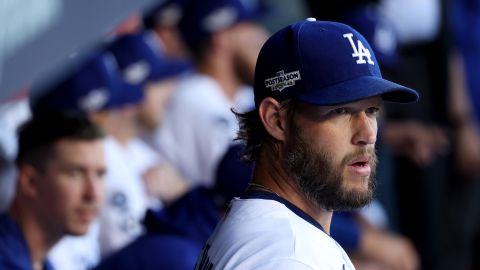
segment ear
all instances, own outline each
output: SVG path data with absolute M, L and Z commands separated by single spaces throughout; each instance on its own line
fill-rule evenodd
M 38 193 L 38 185 L 40 184 L 38 181 L 38 171 L 33 166 L 28 164 L 23 164 L 18 170 L 18 175 L 17 179 L 18 179 L 17 187 L 18 193 L 22 194 L 24 196 L 31 197 L 35 197 Z
M 260 118 L 267 132 L 276 139 L 280 141 L 284 141 L 286 137 L 286 126 L 287 122 L 286 115 L 286 111 L 281 109 L 281 104 L 276 100 L 270 97 L 268 97 L 261 101 L 259 108 L 259 112 Z

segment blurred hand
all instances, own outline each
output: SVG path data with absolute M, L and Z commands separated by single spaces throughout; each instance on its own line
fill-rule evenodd
M 356 270 L 389 270 L 390 268 L 378 262 L 371 260 L 370 260 L 363 258 L 358 258 L 354 256 L 352 256 L 351 259 L 352 263 L 354 266 Z
M 181 196 L 189 190 L 189 186 L 187 183 L 173 167 L 167 164 L 163 164 L 156 166 L 149 169 L 143 174 L 143 180 L 148 194 L 154 197 L 159 198 L 162 202 L 167 204 L 172 202 Z
M 417 252 L 410 241 L 403 237 L 395 235 L 391 233 L 373 228 L 374 227 L 368 227 L 363 230 L 360 250 L 360 254 L 365 258 L 367 262 L 370 260 L 369 266 L 372 268 L 364 268 L 367 269 L 376 269 L 381 265 L 381 269 L 404 270 L 415 270 L 420 268 L 419 259 Z
M 384 134 L 385 140 L 397 154 L 407 158 L 419 166 L 427 166 L 431 164 L 438 155 L 445 155 L 449 146 L 446 132 L 442 129 L 436 126 L 430 126 L 414 121 L 410 121 L 406 122 L 390 122 L 385 127 Z
M 460 126 L 456 129 L 455 144 L 455 159 L 456 165 L 460 172 L 467 176 L 472 176 L 480 174 L 480 132 L 477 126 L 471 123 Z

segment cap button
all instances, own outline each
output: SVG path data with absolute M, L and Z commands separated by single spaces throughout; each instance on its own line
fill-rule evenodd
M 305 20 L 309 21 L 316 21 L 316 18 L 310 17 Z

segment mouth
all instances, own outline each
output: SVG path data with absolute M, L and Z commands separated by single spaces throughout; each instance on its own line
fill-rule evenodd
M 371 174 L 371 170 L 370 163 L 371 158 L 367 156 L 361 156 L 363 157 L 358 157 L 349 162 L 348 165 L 349 171 L 350 171 L 356 175 L 361 176 L 368 176 Z
M 82 209 L 79 209 L 77 212 L 80 219 L 81 220 L 85 222 L 90 222 L 96 218 L 97 216 L 98 211 L 96 209 L 90 208 L 86 208 Z

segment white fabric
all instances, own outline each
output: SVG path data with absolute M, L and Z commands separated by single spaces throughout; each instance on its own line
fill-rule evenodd
M 151 204 L 152 199 L 148 197 L 142 178 L 143 173 L 151 166 L 159 162 L 158 155 L 141 141 L 136 139 L 132 140 L 127 146 L 121 145 L 113 138 L 107 138 L 105 144 L 105 150 L 107 162 L 107 166 L 105 203 L 100 215 L 100 242 L 102 255 L 107 255 L 123 247 L 132 241 L 142 233 L 143 228 L 141 222 L 143 219 L 146 211 Z M 159 200 L 156 200 L 157 204 L 153 207 L 160 207 Z
M 217 164 L 232 142 L 238 129 L 238 123 L 231 109 L 237 101 L 240 105 L 239 110 L 243 110 L 253 103 L 252 89 L 242 88 L 235 101 L 229 100 L 217 82 L 208 76 L 194 74 L 181 81 L 168 107 L 165 118 L 160 128 L 147 141 L 165 157 L 192 185 L 201 184 L 208 186 L 213 186 Z
M 382 0 L 380 9 L 383 13 L 392 23 L 397 33 L 398 40 L 401 44 L 405 44 L 417 42 L 431 41 L 438 33 L 440 27 L 441 13 L 440 0 Z
M 22 99 L 11 101 L 0 105 L 0 154 L 10 160 L 14 160 L 16 156 L 17 152 L 18 145 L 17 140 L 17 128 L 23 123 L 31 117 L 28 98 L 22 98 Z
M 387 229 L 389 225 L 388 223 L 388 219 L 386 211 L 382 205 L 378 200 L 373 200 L 371 203 L 364 207 L 359 210 L 360 215 L 366 219 L 369 223 L 371 225 L 375 227 L 376 228 L 383 229 Z
M 355 269 L 345 252 L 336 241 L 324 232 L 290 210 L 283 204 L 274 200 L 256 199 L 236 199 L 232 201 L 231 208 L 208 241 L 204 250 L 197 263 L 197 269 L 204 269 L 199 265 L 203 258 L 213 264 L 213 269 L 302 269 Z
M 91 225 L 86 235 L 82 236 L 65 236 L 49 251 L 48 257 L 55 269 L 82 270 L 91 269 L 99 263 L 100 259 L 100 248 L 98 240 L 99 229 L 98 222 L 91 223 Z
M 5 211 L 13 198 L 16 186 L 16 169 L 14 163 L 14 161 L 18 151 L 17 132 L 18 127 L 30 118 L 31 114 L 27 98 L 24 98 L 7 102 L 0 105 L 0 212 Z

